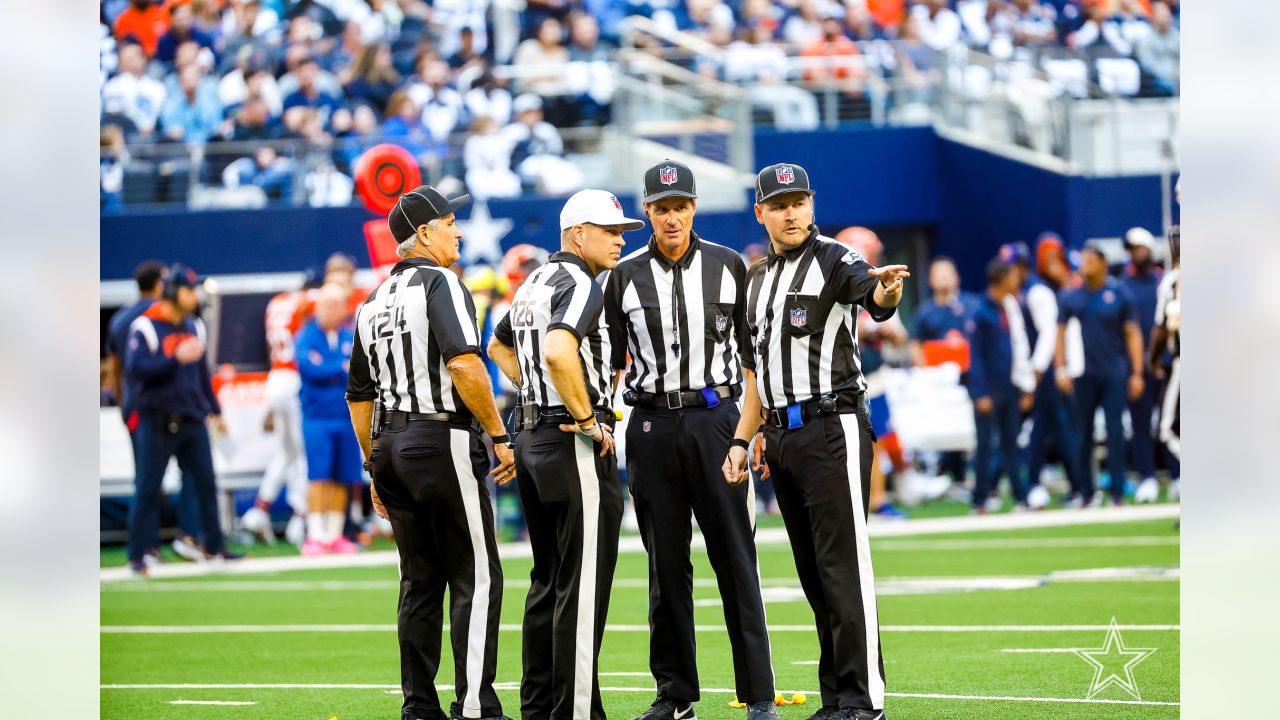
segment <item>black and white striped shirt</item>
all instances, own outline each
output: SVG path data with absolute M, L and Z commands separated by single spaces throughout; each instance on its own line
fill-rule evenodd
M 470 413 L 452 382 L 447 363 L 459 355 L 480 352 L 475 307 L 470 294 L 453 271 L 425 258 L 414 258 L 396 263 L 389 277 L 372 294 L 358 311 L 346 398 L 355 401 L 382 400 L 387 409 L 419 413 Z
M 748 319 L 759 363 L 747 366 L 755 371 L 763 407 L 776 410 L 826 394 L 848 390 L 865 391 L 866 382 L 862 375 L 856 325 L 858 304 L 866 308 L 875 320 L 882 322 L 893 316 L 895 309 L 876 306 L 872 296 L 879 281 L 868 273 L 873 267 L 859 253 L 812 230 L 804 245 L 779 255 L 770 250 L 768 257 L 754 264 L 748 273 Z
M 624 383 L 631 391 L 651 393 L 698 390 L 719 385 L 739 385 L 742 380 L 742 365 L 739 355 L 750 356 L 753 351 L 747 327 L 745 298 L 746 264 L 734 250 L 699 238 L 695 233 L 685 254 L 675 262 L 661 254 L 652 236 L 647 246 L 623 258 L 605 281 L 605 305 L 613 343 L 612 367 L 616 370 L 625 368 L 628 351 L 632 361 Z
M 500 343 L 515 349 L 522 383 L 520 390 L 521 403 L 546 407 L 563 406 L 564 402 L 550 380 L 545 361 L 545 342 L 547 333 L 556 328 L 568 329 L 579 341 L 583 373 L 592 406 L 608 408 L 611 395 L 610 342 L 602 288 L 592 277 L 585 261 L 572 253 L 558 252 L 551 255 L 548 262 L 533 272 L 517 291 L 509 311 L 493 332 Z

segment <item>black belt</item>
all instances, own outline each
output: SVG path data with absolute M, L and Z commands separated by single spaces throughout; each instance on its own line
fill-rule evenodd
M 565 406 L 541 406 L 530 404 L 517 406 L 514 413 L 516 432 L 535 429 L 547 425 L 576 424 L 576 420 Z M 593 415 L 599 422 L 612 427 L 616 421 L 613 411 L 607 408 L 598 408 L 593 408 Z
M 419 413 L 395 410 L 388 410 L 385 414 L 383 429 L 390 431 L 403 430 L 411 422 L 432 421 L 450 424 L 471 426 L 474 420 L 472 415 L 465 413 L 442 412 L 436 413 Z
M 717 407 L 723 399 L 736 399 L 738 392 L 737 386 L 721 385 L 694 391 L 673 391 L 665 393 L 653 393 L 629 391 L 624 393 L 624 402 L 630 405 L 651 409 L 675 410 L 690 407 Z
M 786 429 L 795 429 L 817 416 L 827 414 L 845 414 L 857 412 L 863 409 L 865 395 L 860 391 L 835 395 L 826 395 L 782 408 L 766 410 L 764 420 L 771 427 Z

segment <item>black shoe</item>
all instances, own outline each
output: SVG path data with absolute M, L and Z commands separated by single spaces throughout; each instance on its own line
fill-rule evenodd
M 833 720 L 887 720 L 887 716 L 883 710 L 874 710 L 858 708 L 840 708 L 838 712 L 833 716 Z
M 779 720 L 775 702 L 771 699 L 750 704 L 748 708 L 747 720 Z
M 142 559 L 130 559 L 128 565 L 131 575 L 135 577 L 140 577 L 144 578 L 149 577 L 149 570 L 146 562 Z
M 692 703 L 686 703 L 681 706 L 670 700 L 661 698 L 656 700 L 646 712 L 633 720 L 696 720 L 696 715 Z
M 810 716 L 807 720 L 833 720 L 834 716 L 838 713 L 839 708 L 832 706 L 823 706 L 816 712 Z

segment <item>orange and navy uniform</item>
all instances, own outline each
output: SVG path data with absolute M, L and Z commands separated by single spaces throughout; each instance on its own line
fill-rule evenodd
M 295 338 L 305 319 L 304 312 L 305 291 L 289 291 L 277 294 L 269 301 L 265 311 L 264 322 L 269 355 L 272 370 L 297 370 L 295 351 Z
M 131 324 L 125 359 L 125 373 L 135 384 L 136 392 L 132 403 L 138 413 L 151 413 L 182 416 L 201 421 L 211 414 L 220 414 L 220 406 L 212 388 L 210 371 L 204 359 L 184 365 L 175 358 L 176 348 L 191 337 L 205 338 L 204 326 L 200 318 L 188 317 L 180 320 L 171 314 L 167 304 L 157 303 L 146 310 Z

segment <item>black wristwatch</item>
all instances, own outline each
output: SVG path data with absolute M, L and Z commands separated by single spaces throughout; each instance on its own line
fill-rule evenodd
M 495 446 L 500 444 L 504 445 L 509 449 L 514 449 L 514 442 L 509 434 L 505 434 L 498 436 L 491 436 L 491 439 Z

